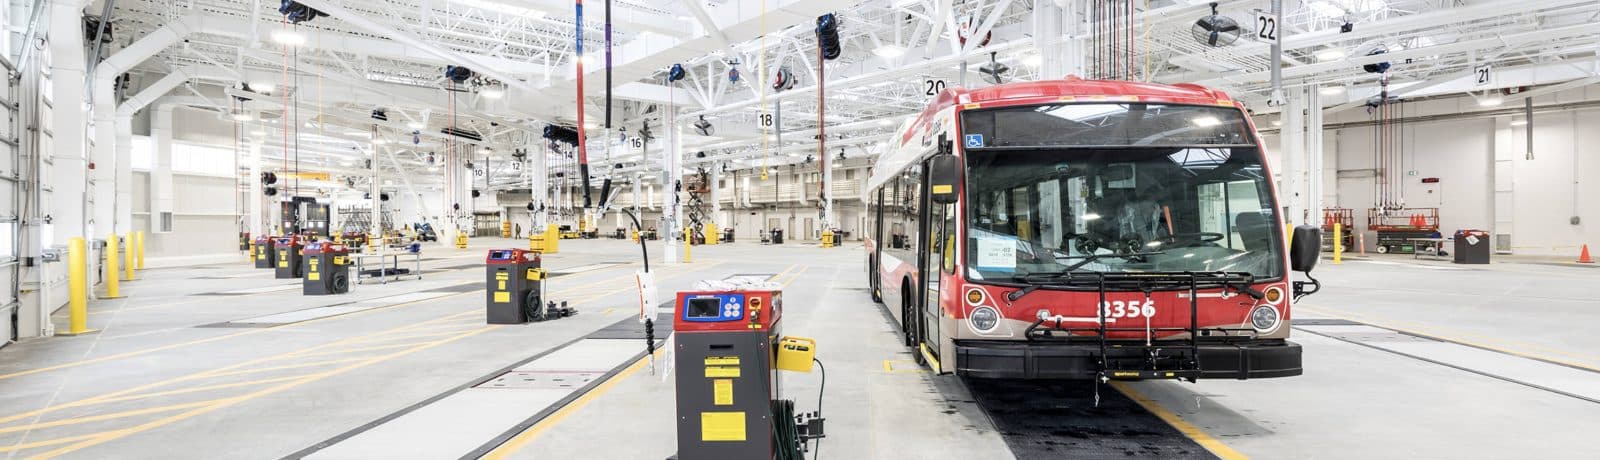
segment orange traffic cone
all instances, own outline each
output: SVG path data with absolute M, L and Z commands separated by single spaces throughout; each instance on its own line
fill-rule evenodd
M 1583 244 L 1580 255 L 1576 263 L 1591 264 L 1595 263 L 1593 258 L 1591 256 L 1587 244 Z

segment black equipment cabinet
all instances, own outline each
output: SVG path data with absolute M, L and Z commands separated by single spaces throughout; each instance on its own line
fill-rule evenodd
M 275 278 L 282 279 L 299 278 L 303 276 L 304 265 L 302 251 L 304 243 L 297 234 L 283 237 L 276 238 L 273 249 L 274 253 Z
M 347 294 L 350 285 L 348 249 L 345 245 L 326 242 L 314 242 L 307 245 L 303 250 L 306 267 L 303 283 L 303 294 L 309 295 Z
M 276 239 L 268 236 L 259 236 L 254 241 L 253 253 L 255 261 L 255 268 L 262 269 L 273 269 L 276 258 L 275 245 Z
M 539 253 L 520 249 L 497 249 L 489 251 L 486 261 L 486 311 L 488 324 L 523 324 L 534 320 L 542 314 L 545 273 L 542 268 Z
M 1454 235 L 1454 257 L 1453 262 L 1459 264 L 1490 264 L 1491 252 L 1489 233 L 1481 230 L 1458 230 Z

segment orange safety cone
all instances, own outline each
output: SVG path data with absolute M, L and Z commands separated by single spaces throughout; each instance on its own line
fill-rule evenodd
M 1595 263 L 1589 251 L 1587 244 L 1583 244 L 1580 255 L 1577 263 L 1587 264 L 1591 264 Z

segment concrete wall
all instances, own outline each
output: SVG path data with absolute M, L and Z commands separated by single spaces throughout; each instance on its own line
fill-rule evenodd
M 239 230 L 235 213 L 237 194 L 231 192 L 235 189 L 235 178 L 174 173 L 173 178 L 174 193 L 173 228 L 171 233 L 156 233 L 149 212 L 149 172 L 136 170 L 134 174 L 133 205 L 134 228 L 146 231 L 146 255 L 151 258 L 223 255 L 237 252 L 237 234 Z
M 1512 126 L 1522 115 L 1476 116 L 1446 120 L 1407 123 L 1403 128 L 1406 168 L 1397 175 L 1403 184 L 1406 207 L 1440 207 L 1442 232 L 1449 234 L 1459 229 L 1480 229 L 1508 235 L 1515 254 L 1576 256 L 1582 244 L 1600 245 L 1600 134 L 1600 107 L 1562 111 L 1538 112 L 1534 117 L 1534 159 L 1526 158 L 1526 126 Z M 1374 206 L 1373 127 L 1330 129 L 1325 132 L 1325 205 L 1355 208 L 1357 228 L 1365 229 L 1367 210 Z M 1479 106 L 1474 98 L 1464 97 L 1407 103 L 1407 117 L 1493 110 Z M 1600 85 L 1534 98 L 1537 106 L 1600 100 Z M 1327 115 L 1327 125 L 1371 120 L 1363 108 Z M 1275 172 L 1281 170 L 1279 137 L 1270 133 L 1264 136 Z M 1509 98 L 1501 109 L 1520 107 L 1521 99 Z M 1374 234 L 1365 234 L 1369 251 L 1373 248 Z M 1423 178 L 1440 178 L 1437 184 L 1422 184 Z M 1257 122 L 1264 127 L 1272 126 L 1268 117 Z M 1572 217 L 1579 217 L 1580 224 L 1570 224 Z

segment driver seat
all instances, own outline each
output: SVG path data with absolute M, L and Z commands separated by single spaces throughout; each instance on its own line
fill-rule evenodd
M 1234 231 L 1239 234 L 1245 249 L 1249 251 L 1266 250 L 1271 246 L 1272 231 L 1267 222 L 1266 216 L 1259 212 L 1252 211 L 1240 213 L 1236 217 Z

